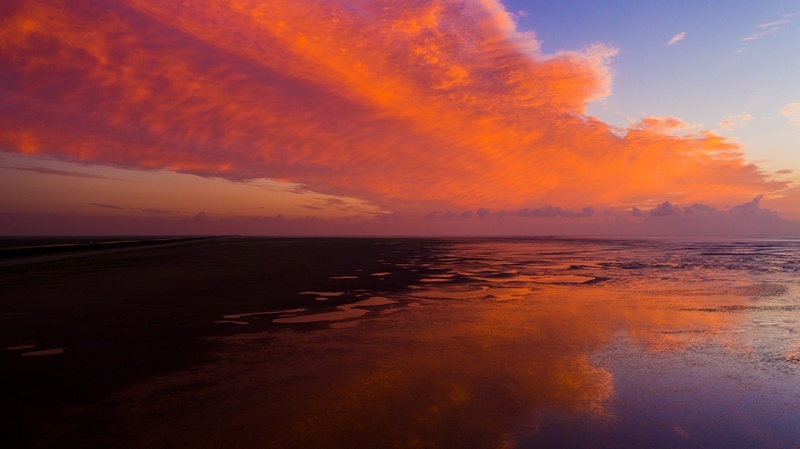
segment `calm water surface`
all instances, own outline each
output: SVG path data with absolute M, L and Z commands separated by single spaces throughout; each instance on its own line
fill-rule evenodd
M 599 447 L 800 448 L 800 242 L 794 240 L 695 241 L 691 240 L 602 240 L 588 239 L 480 240 L 414 241 L 399 243 L 393 256 L 402 255 L 403 262 L 385 263 L 380 271 L 350 270 L 335 274 L 323 290 L 299 289 L 297 295 L 314 295 L 321 307 L 278 310 L 232 310 L 217 322 L 236 331 L 216 339 L 215 363 L 150 379 L 121 393 L 108 412 L 119 424 L 117 445 L 143 447 L 329 447 L 478 448 Z M 387 283 L 404 271 L 418 273 L 418 280 L 401 293 L 363 288 L 362 280 L 380 278 Z M 353 298 L 347 305 L 324 306 L 341 297 Z

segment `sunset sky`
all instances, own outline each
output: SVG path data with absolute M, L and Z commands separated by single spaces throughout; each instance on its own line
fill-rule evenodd
M 800 5 L 796 0 L 760 2 L 689 2 L 316 0 L 5 0 L 0 11 L 0 234 L 493 235 L 578 234 L 645 234 L 800 235 Z

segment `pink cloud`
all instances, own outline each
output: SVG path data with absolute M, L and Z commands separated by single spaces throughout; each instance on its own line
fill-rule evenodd
M 794 14 L 786 14 L 777 20 L 765 23 L 760 24 L 756 27 L 765 31 L 758 31 L 747 36 L 741 39 L 743 41 L 753 41 L 759 39 L 764 36 L 775 33 L 784 25 L 791 23 L 790 17 L 794 16 Z
M 793 103 L 788 103 L 779 110 L 780 115 L 789 119 L 792 125 L 800 126 L 800 102 L 791 102 Z
M 670 46 L 682 40 L 686 37 L 686 32 L 680 32 L 674 36 L 668 41 L 667 46 Z
M 753 119 L 753 115 L 746 113 L 739 114 L 735 114 L 729 115 L 719 123 L 723 130 L 728 130 L 739 129 L 747 127 L 748 123 Z

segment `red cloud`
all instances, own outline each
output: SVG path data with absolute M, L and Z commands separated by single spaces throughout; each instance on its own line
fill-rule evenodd
M 588 102 L 609 93 L 610 78 L 606 62 L 616 51 L 599 45 L 577 52 L 543 55 L 533 37 L 516 33 L 509 15 L 496 2 L 318 1 L 279 0 L 205 1 L 188 8 L 176 2 L 13 0 L 0 16 L 0 91 L 6 100 L 0 108 L 0 147 L 27 154 L 56 154 L 68 159 L 143 168 L 158 168 L 233 179 L 266 177 L 302 183 L 315 190 L 354 195 L 382 202 L 444 204 L 470 208 L 490 204 L 499 209 L 555 204 L 574 207 L 666 200 L 732 203 L 787 187 L 784 183 L 772 181 L 756 166 L 745 162 L 740 146 L 709 131 L 692 131 L 676 118 L 649 118 L 622 131 L 583 114 Z

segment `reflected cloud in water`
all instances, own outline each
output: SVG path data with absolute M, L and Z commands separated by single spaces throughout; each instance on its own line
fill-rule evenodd
M 404 293 L 360 292 L 357 301 L 327 312 L 296 309 L 294 316 L 274 315 L 275 329 L 216 338 L 222 345 L 217 363 L 140 386 L 128 395 L 145 411 L 157 406 L 159 393 L 202 378 L 211 387 L 188 395 L 187 400 L 215 400 L 208 410 L 191 411 L 185 418 L 223 440 L 200 438 L 196 434 L 155 432 L 143 439 L 210 448 L 224 440 L 229 447 L 394 447 L 459 448 L 523 447 L 789 447 L 800 439 L 800 369 L 798 348 L 800 275 L 797 242 L 777 242 L 773 244 L 634 241 L 475 241 L 419 242 L 431 252 L 389 268 L 381 277 L 419 269 L 419 286 Z M 288 325 L 334 320 L 330 327 L 293 327 Z M 354 279 L 350 295 L 363 287 Z M 225 318 L 248 318 L 247 313 Z

